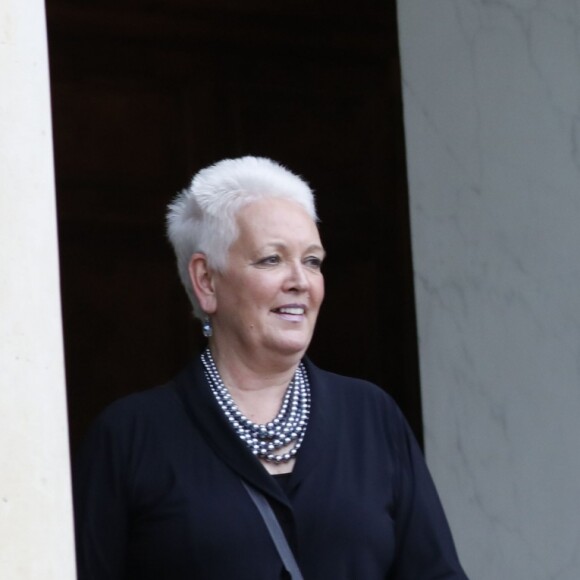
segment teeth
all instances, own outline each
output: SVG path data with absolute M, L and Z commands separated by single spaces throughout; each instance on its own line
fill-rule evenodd
M 304 308 L 298 307 L 283 307 L 279 309 L 279 313 L 284 313 L 294 315 L 300 315 L 304 314 Z

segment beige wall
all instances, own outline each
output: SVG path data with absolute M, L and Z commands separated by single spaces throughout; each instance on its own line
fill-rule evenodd
M 67 580 L 75 577 L 66 406 L 61 326 L 48 69 L 44 7 L 43 0 L 3 0 L 0 4 L 0 549 L 0 578 L 12 580 Z

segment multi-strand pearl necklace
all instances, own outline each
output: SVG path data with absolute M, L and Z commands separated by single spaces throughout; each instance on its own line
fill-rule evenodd
M 202 362 L 209 385 L 221 409 L 239 437 L 255 456 L 263 460 L 275 463 L 289 462 L 297 453 L 300 448 L 304 438 L 310 412 L 310 390 L 306 371 L 304 365 L 300 363 L 286 391 L 280 410 L 277 415 L 271 422 L 264 424 L 257 424 L 248 419 L 239 409 L 221 378 L 208 347 L 201 356 Z M 283 453 L 276 453 L 279 450 L 292 444 L 294 447 Z

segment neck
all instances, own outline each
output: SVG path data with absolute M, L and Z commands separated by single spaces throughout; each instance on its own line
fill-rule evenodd
M 299 361 L 293 366 L 288 368 L 263 370 L 263 368 L 257 369 L 236 357 L 227 356 L 210 344 L 211 354 L 219 376 L 237 406 L 246 417 L 257 424 L 264 424 L 274 419 L 280 410 L 282 402 L 298 365 Z
M 218 404 L 228 418 L 232 426 L 245 444 L 270 473 L 290 472 L 294 464 L 295 457 L 302 443 L 310 411 L 310 396 L 308 379 L 304 369 L 299 368 L 288 388 L 276 388 L 240 390 L 226 386 L 217 368 L 216 362 L 209 350 L 201 356 L 210 387 Z
M 246 357 L 238 352 L 232 352 L 228 349 L 221 348 L 217 341 L 210 341 L 210 350 L 223 382 L 230 388 L 239 391 L 259 391 L 267 389 L 277 390 L 281 389 L 285 390 L 293 376 L 301 359 L 301 355 L 293 355 L 286 357 L 275 357 L 261 356 Z

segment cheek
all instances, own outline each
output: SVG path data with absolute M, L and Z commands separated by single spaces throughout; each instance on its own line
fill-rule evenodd
M 313 286 L 314 290 L 313 294 L 315 299 L 318 303 L 320 305 L 324 299 L 325 291 L 324 279 L 321 274 L 320 277 Z
M 238 286 L 240 292 L 236 293 L 238 297 L 238 305 L 248 313 L 253 313 L 257 315 L 272 306 L 273 301 L 277 293 L 272 289 L 267 280 L 252 280 L 251 283 L 245 282 L 240 282 Z
M 247 292 L 245 292 L 246 298 L 262 308 L 265 305 L 271 305 L 275 302 L 280 290 L 281 282 L 275 277 L 270 275 L 257 277 L 246 283 Z

